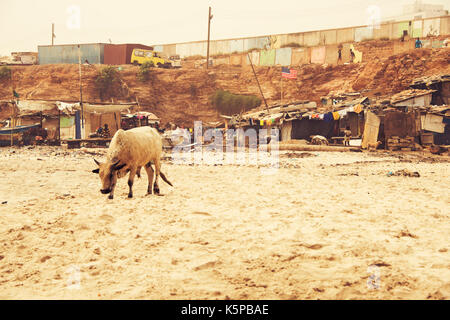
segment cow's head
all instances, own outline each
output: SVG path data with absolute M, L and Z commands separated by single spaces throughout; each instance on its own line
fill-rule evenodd
M 106 194 L 110 193 L 114 188 L 117 181 L 118 175 L 118 171 L 123 168 L 127 164 L 120 164 L 120 161 L 112 162 L 101 163 L 94 159 L 95 163 L 100 167 L 91 171 L 94 173 L 98 173 L 100 177 L 102 184 L 102 188 L 100 191 L 101 193 Z

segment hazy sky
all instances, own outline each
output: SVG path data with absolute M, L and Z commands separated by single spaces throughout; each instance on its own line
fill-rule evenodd
M 363 25 L 367 24 L 370 18 L 367 8 L 373 4 L 379 7 L 382 19 L 402 13 L 402 5 L 412 3 L 413 0 L 286 0 L 179 0 L 163 1 L 145 0 L 123 1 L 89 0 L 35 0 L 0 0 L 0 55 L 8 55 L 14 51 L 37 51 L 37 45 L 51 45 L 51 23 L 55 23 L 56 44 L 109 42 L 116 43 L 140 43 L 150 45 L 203 40 L 207 39 L 207 26 L 208 6 L 212 7 L 213 18 L 211 24 L 211 40 L 306 31 L 339 27 Z M 424 3 L 444 4 L 448 10 L 448 0 L 429 0 Z

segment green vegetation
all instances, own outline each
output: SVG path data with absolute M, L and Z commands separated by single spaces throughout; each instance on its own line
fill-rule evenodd
M 301 44 L 292 42 L 290 43 L 288 43 L 281 46 L 281 48 L 288 48 L 286 47 L 295 48 L 299 48 L 304 47 Z
M 8 79 L 8 80 L 11 79 L 11 69 L 6 66 L 4 66 L 0 68 L 0 81 L 2 81 Z
M 100 94 L 100 98 L 102 99 L 111 97 L 113 95 L 115 87 L 120 84 L 120 75 L 116 67 L 112 66 L 106 66 L 99 71 L 95 79 L 95 85 Z
M 218 90 L 210 97 L 210 101 L 213 107 L 222 114 L 227 115 L 232 115 L 238 113 L 247 111 L 260 105 L 262 100 L 256 96 L 250 95 L 241 95 L 233 94 L 227 91 L 222 90 Z
M 206 59 L 206 56 L 198 55 L 192 55 L 194 56 L 185 57 L 184 60 L 187 61 L 195 60 Z
M 153 62 L 146 62 L 141 65 L 139 70 L 137 74 L 137 78 L 142 82 L 146 82 L 154 79 L 154 75 L 151 69 L 155 66 L 154 65 Z
M 190 93 L 192 98 L 197 98 L 198 94 L 198 90 L 196 86 L 192 84 L 190 86 Z

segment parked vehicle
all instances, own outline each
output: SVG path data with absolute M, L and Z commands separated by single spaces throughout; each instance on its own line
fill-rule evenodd
M 176 68 L 181 68 L 181 59 L 179 55 L 173 55 L 169 58 L 173 63 L 173 67 Z
M 146 62 L 151 62 L 154 66 L 158 67 L 167 68 L 171 68 L 174 66 L 172 60 L 163 58 L 159 53 L 151 50 L 139 49 L 133 49 L 130 62 L 135 65 L 140 65 Z

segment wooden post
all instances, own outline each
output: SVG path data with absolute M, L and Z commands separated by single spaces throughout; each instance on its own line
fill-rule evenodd
M 58 109 L 58 141 L 60 146 L 61 144 L 61 133 L 60 128 L 61 114 L 61 110 Z
M 210 23 L 213 16 L 211 14 L 211 7 L 209 7 L 208 20 L 208 32 L 207 49 L 207 54 L 206 69 L 208 69 L 209 65 L 209 60 L 210 42 Z
M 13 137 L 14 121 L 14 112 L 12 108 L 11 113 L 11 119 L 10 123 L 11 131 L 10 138 L 11 148 L 13 145 Z
M 80 98 L 81 116 L 81 137 L 82 139 L 84 135 L 85 137 L 84 126 L 84 115 L 83 106 L 82 87 L 82 79 L 81 60 L 81 50 L 80 45 L 78 45 L 79 71 L 79 80 Z
M 283 73 L 281 71 L 281 94 L 280 101 L 282 105 L 283 102 L 283 75 L 282 77 Z
M 54 44 L 54 38 L 56 37 L 54 33 L 54 23 L 52 23 L 52 47 Z

